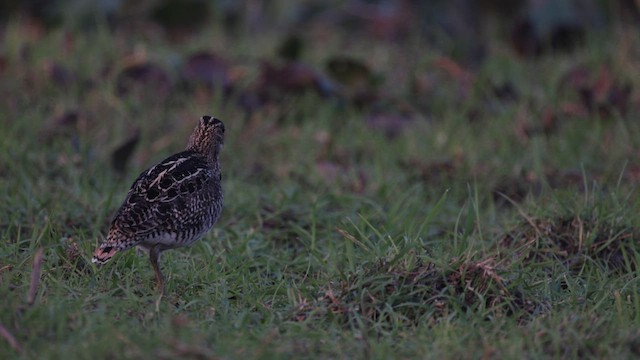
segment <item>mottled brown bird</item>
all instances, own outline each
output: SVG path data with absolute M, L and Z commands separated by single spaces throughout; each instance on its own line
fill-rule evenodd
M 135 246 L 147 252 L 155 273 L 159 291 L 164 291 L 164 278 L 159 266 L 159 259 L 162 252 L 169 249 L 191 245 L 209 231 L 219 218 L 223 205 L 222 177 L 219 162 L 219 154 L 223 146 L 225 128 L 223 122 L 210 116 L 203 116 L 191 135 L 186 150 L 171 156 L 140 174 L 131 187 L 124 202 L 119 209 L 111 224 L 106 241 L 95 250 L 92 261 L 98 264 L 103 264 L 110 260 L 115 254 Z

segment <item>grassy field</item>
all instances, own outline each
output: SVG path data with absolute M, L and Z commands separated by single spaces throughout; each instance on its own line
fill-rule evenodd
M 314 30 L 307 34 L 308 45 L 297 62 L 317 71 L 291 86 L 265 74 L 264 59 L 273 59 L 283 33 L 273 30 L 250 36 L 225 37 L 215 25 L 189 37 L 189 41 L 172 41 L 151 31 L 133 34 L 100 26 L 86 31 L 44 30 L 25 20 L 9 21 L 3 31 L 0 82 L 0 358 L 380 358 L 631 358 L 640 356 L 640 202 L 636 191 L 640 170 L 640 76 L 640 43 L 637 30 L 621 28 L 587 36 L 584 46 L 567 53 L 520 57 L 501 39 L 488 43 L 485 59 L 475 66 L 435 48 L 408 41 L 345 42 L 343 35 Z M 133 180 L 145 168 L 182 149 L 199 116 L 211 113 L 226 123 L 227 137 L 222 159 L 226 203 L 221 220 L 207 236 L 192 247 L 166 252 L 161 265 L 168 280 L 163 298 L 155 292 L 153 272 L 146 258 L 130 250 L 99 269 L 90 263 L 92 251 L 104 237 L 110 221 Z M 223 69 L 231 86 L 183 83 L 183 75 L 188 55 L 205 50 L 228 59 Z M 338 55 L 359 59 L 331 78 L 324 64 Z

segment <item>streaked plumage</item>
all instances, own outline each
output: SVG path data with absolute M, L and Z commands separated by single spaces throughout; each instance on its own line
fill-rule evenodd
M 165 250 L 190 245 L 204 235 L 218 220 L 223 204 L 223 194 L 221 184 L 221 174 L 218 157 L 224 142 L 224 125 L 220 120 L 207 116 L 203 116 L 191 136 L 186 150 L 171 156 L 140 174 L 131 187 L 124 202 L 119 209 L 112 223 L 105 242 L 94 251 L 93 263 L 103 264 L 112 258 L 116 253 L 136 246 L 148 252 L 157 278 L 159 289 L 163 291 L 163 277 L 158 264 L 160 253 Z

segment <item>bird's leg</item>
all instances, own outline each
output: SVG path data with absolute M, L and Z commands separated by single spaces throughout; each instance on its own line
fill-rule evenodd
M 156 278 L 158 285 L 158 291 L 162 294 L 164 291 L 164 278 L 159 266 L 159 261 L 161 250 L 160 245 L 155 245 L 150 248 L 149 253 L 149 257 L 150 261 L 155 273 Z

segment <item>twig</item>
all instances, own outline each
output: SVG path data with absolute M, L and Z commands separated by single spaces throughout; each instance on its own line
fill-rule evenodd
M 16 339 L 9 331 L 7 328 L 5 328 L 0 322 L 0 334 L 9 344 L 16 352 L 21 353 L 22 353 L 23 350 L 20 344 Z
M 10 270 L 12 269 L 12 265 L 10 264 L 5 266 L 4 265 L 1 269 L 0 267 L 0 274 L 5 271 Z
M 31 279 L 30 285 L 27 297 L 27 303 L 32 306 L 35 301 L 37 291 L 40 281 L 43 259 L 43 250 L 40 246 L 36 252 L 33 259 Z
M 0 282 L 2 279 L 3 274 L 4 272 L 12 269 L 12 265 L 10 264 L 8 265 L 6 265 L 0 268 Z

